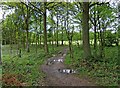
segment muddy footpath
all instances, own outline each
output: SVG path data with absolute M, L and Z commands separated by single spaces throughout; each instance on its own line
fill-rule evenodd
M 75 70 L 66 68 L 66 67 L 63 62 L 64 62 L 66 54 L 67 54 L 68 50 L 68 48 L 64 48 L 63 50 L 59 51 L 57 55 L 53 55 L 53 57 L 49 58 L 41 67 L 40 69 L 45 73 L 46 77 L 45 76 L 43 84 L 40 85 L 45 86 L 95 86 L 94 84 L 89 81 L 85 78 L 81 78 L 76 76 L 76 74 L 75 76 L 76 72 Z

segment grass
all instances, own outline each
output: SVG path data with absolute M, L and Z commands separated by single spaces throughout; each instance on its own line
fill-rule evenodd
M 118 75 L 117 70 L 118 66 L 117 62 L 118 56 L 118 47 L 105 47 L 105 58 L 96 57 L 98 58 L 95 58 L 101 60 L 99 61 L 95 61 L 93 57 L 92 57 L 88 59 L 90 61 L 85 61 L 83 58 L 83 51 L 82 47 L 79 48 L 75 46 L 73 46 L 74 56 L 74 63 L 73 60 L 70 59 L 70 54 L 68 53 L 65 60 L 65 64 L 69 67 L 71 67 L 78 70 L 80 78 L 81 77 L 86 76 L 94 80 L 96 81 L 94 82 L 98 85 L 105 86 L 118 86 Z M 92 50 L 92 54 L 94 50 L 93 49 L 93 48 L 91 48 Z
M 65 48 L 61 46 L 59 47 L 55 47 L 53 51 L 52 45 L 51 47 L 49 44 L 49 52 L 51 52 L 47 55 L 45 54 L 43 48 L 41 47 L 37 47 L 38 51 L 36 54 L 35 49 L 36 51 L 35 46 L 31 46 L 30 49 L 31 50 L 30 53 L 26 53 L 26 51 L 22 49 L 22 57 L 20 58 L 16 56 L 17 54 L 17 46 L 14 45 L 13 47 L 12 54 L 10 54 L 10 46 L 8 45 L 4 45 L 2 49 L 3 49 L 3 69 L 0 69 L 0 72 L 3 72 L 3 78 L 4 76 L 7 78 L 12 74 L 13 79 L 15 77 L 19 82 L 34 86 L 39 85 L 39 83 L 45 76 L 40 69 L 40 65 L 42 65 L 46 59 L 52 56 L 52 54 L 54 54 L 63 48 Z M 79 76 L 82 77 L 86 76 L 94 80 L 97 85 L 108 86 L 117 86 L 117 82 L 118 80 L 117 75 L 118 75 L 116 71 L 117 67 L 118 67 L 117 63 L 118 53 L 118 48 L 116 47 L 106 47 L 105 50 L 105 59 L 97 57 L 99 58 L 96 59 L 101 59 L 104 61 L 100 61 L 96 62 L 95 63 L 94 58 L 88 58 L 90 59 L 89 64 L 85 64 L 88 63 L 88 62 L 83 59 L 83 48 L 81 47 L 73 46 L 74 54 L 74 59 L 70 59 L 70 54 L 68 53 L 65 60 L 65 64 L 67 64 L 70 68 L 72 66 L 72 68 L 77 69 L 79 73 Z M 92 47 L 92 54 L 94 54 L 93 49 Z M 12 84 L 10 85 L 14 85 L 16 84 Z M 7 84 L 2 84 L 5 85 Z M 72 61 L 74 60 L 74 62 Z M 73 64 L 75 65 L 71 65 Z
M 0 64 L 0 78 L 1 80 L 2 78 L 2 66 Z M 0 88 L 2 87 L 2 83 L 0 79 L 0 82 Z
M 9 81 L 11 82 L 8 76 L 11 76 L 11 78 L 16 78 L 17 81 L 19 81 L 19 83 L 23 83 L 27 85 L 38 86 L 40 81 L 45 77 L 45 76 L 40 69 L 40 65 L 42 65 L 46 59 L 52 56 L 52 54 L 56 54 L 56 52 L 57 52 L 63 48 L 63 46 L 56 47 L 53 49 L 55 49 L 53 52 L 52 46 L 49 46 L 49 52 L 50 52 L 47 56 L 44 52 L 43 48 L 38 47 L 38 50 L 36 54 L 35 49 L 34 47 L 36 46 L 31 46 L 30 51 L 31 49 L 30 53 L 28 53 L 22 49 L 22 56 L 21 58 L 17 56 L 16 55 L 16 47 L 14 44 L 13 49 L 13 53 L 11 57 L 9 51 L 10 48 L 8 44 L 7 46 L 3 46 L 3 78 L 6 79 L 7 78 L 8 80 L 7 80 L 7 84 L 3 80 L 3 85 L 16 85 L 17 84 L 12 83 L 10 84 L 8 81 Z

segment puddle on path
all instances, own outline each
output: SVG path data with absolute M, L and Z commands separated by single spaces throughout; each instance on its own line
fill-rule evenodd
M 55 59 L 52 61 L 57 62 L 63 62 L 63 59 Z
M 71 69 L 58 69 L 58 72 L 62 73 L 69 74 L 77 73 L 75 70 Z
M 48 60 L 46 63 L 46 65 L 51 65 L 55 63 L 62 63 L 63 61 L 62 57 L 63 58 L 62 56 L 60 59 L 58 59 Z

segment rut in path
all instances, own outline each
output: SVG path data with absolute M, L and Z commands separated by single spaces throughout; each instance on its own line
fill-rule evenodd
M 65 66 L 63 62 L 67 53 L 68 49 L 66 48 L 64 49 L 63 50 L 59 52 L 59 54 L 55 56 L 48 59 L 45 64 L 41 66 L 41 70 L 46 74 L 45 81 L 46 82 L 45 86 L 95 86 L 94 84 L 90 82 L 86 79 L 82 78 L 80 78 L 72 74 L 67 74 L 59 72 L 58 69 L 62 69 L 66 67 Z

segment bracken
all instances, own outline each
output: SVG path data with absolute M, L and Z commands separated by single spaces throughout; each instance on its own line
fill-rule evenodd
M 18 79 L 17 81 L 17 75 L 13 74 L 4 74 L 2 77 L 2 79 L 3 85 L 10 86 L 25 86 L 26 84 L 25 83 L 21 83 Z

